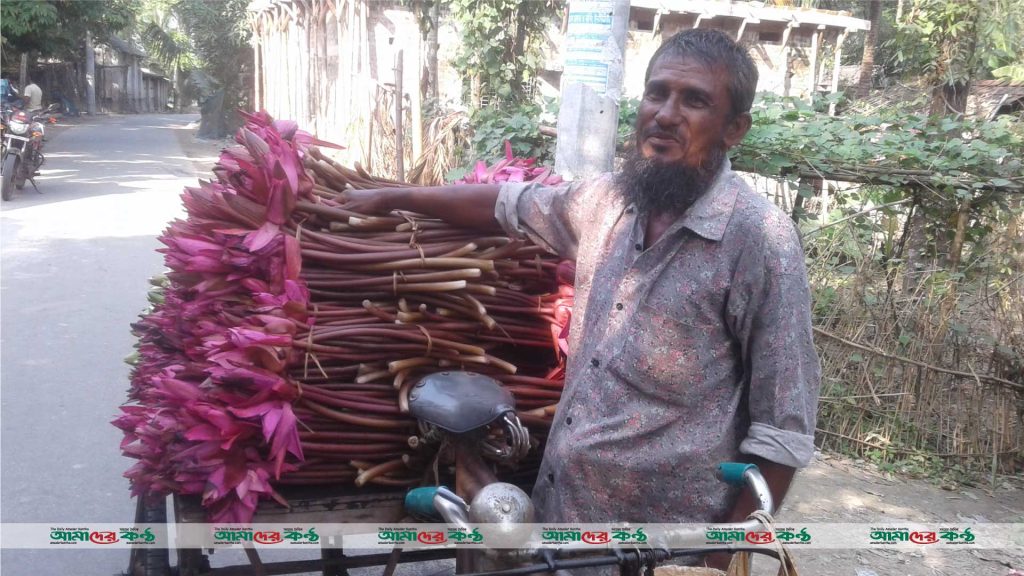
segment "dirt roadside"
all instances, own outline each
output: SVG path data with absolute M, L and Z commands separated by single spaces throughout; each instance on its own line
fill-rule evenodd
M 780 524 L 821 523 L 856 523 L 893 525 L 899 521 L 927 523 L 948 522 L 955 525 L 992 523 L 1024 523 L 1024 478 L 999 477 L 996 488 L 940 486 L 923 479 L 900 477 L 878 471 L 873 465 L 834 455 L 818 454 L 812 464 L 798 474 L 783 508 L 776 518 Z M 804 550 L 794 547 L 795 559 L 801 576 L 1024 576 L 1024 549 L 1004 549 L 941 548 L 922 546 L 919 551 L 905 553 L 888 550 Z M 231 140 L 201 140 L 194 137 L 196 122 L 188 129 L 176 130 L 182 149 L 193 162 L 200 178 L 211 178 L 210 170 L 222 148 L 232 144 Z M 754 576 L 774 576 L 778 564 L 763 560 L 755 562 Z
M 896 525 L 899 520 L 932 524 L 945 521 L 951 524 L 1024 523 L 1024 483 L 1021 478 L 1001 477 L 997 479 L 997 488 L 938 485 L 923 479 L 900 477 L 880 472 L 872 465 L 829 454 L 818 454 L 811 466 L 799 472 L 777 520 L 780 524 L 817 523 L 854 523 Z M 1013 570 L 1024 570 L 1024 549 L 998 549 L 942 548 L 922 546 L 918 551 L 906 553 L 889 550 L 800 550 L 794 547 L 797 566 L 802 576 L 1021 576 Z M 755 576 L 775 574 L 768 566 L 755 566 Z
M 229 138 L 214 140 L 200 139 L 195 136 L 199 125 L 198 115 L 183 115 L 183 122 L 181 128 L 175 130 L 175 134 L 184 153 L 192 162 L 198 177 L 204 179 L 208 179 L 213 177 L 211 170 L 219 158 L 220 152 L 223 148 L 234 144 L 233 139 Z

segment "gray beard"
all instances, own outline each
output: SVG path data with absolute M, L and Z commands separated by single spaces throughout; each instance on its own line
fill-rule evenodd
M 713 150 L 702 166 L 698 168 L 674 164 L 663 164 L 643 157 L 635 147 L 623 164 L 622 169 L 616 176 L 616 181 L 627 202 L 634 203 L 641 214 L 659 214 L 666 213 L 679 216 L 708 191 L 725 157 L 725 151 L 722 147 Z

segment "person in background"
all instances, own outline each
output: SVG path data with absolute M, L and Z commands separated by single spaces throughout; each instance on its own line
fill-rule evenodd
M 23 94 L 28 111 L 33 111 L 42 108 L 42 102 L 43 94 L 41 88 L 33 82 L 30 77 L 28 80 L 28 85 L 24 87 Z
M 366 214 L 399 209 L 432 215 L 471 229 L 501 229 L 515 238 L 525 238 L 577 263 L 567 376 L 533 494 L 539 523 L 587 522 L 694 523 L 743 521 L 755 508 L 754 495 L 717 482 L 714 469 L 722 461 L 751 461 L 761 468 L 776 503 L 781 503 L 797 468 L 808 465 L 812 457 L 821 367 L 812 340 L 810 293 L 800 239 L 790 218 L 733 172 L 726 152 L 742 140 L 753 123 L 750 113 L 759 74 L 747 51 L 721 31 L 693 28 L 664 41 L 650 61 L 636 123 L 636 147 L 619 172 L 553 187 L 532 183 L 347 191 L 346 208 Z M 725 569 L 730 558 L 720 554 L 705 559 L 708 566 Z
M 7 105 L 20 105 L 20 98 L 18 93 L 9 79 L 3 77 L 0 81 L 0 104 Z

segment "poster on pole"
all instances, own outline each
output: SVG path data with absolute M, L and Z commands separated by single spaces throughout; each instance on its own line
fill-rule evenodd
M 608 90 L 610 64 L 617 50 L 613 47 L 612 34 L 613 24 L 614 0 L 570 1 L 566 39 L 565 62 L 562 79 L 562 87 L 575 83 L 583 83 L 599 94 L 603 94 Z

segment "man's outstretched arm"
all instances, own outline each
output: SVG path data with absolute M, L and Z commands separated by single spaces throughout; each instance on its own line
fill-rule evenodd
M 487 230 L 500 230 L 500 226 L 495 217 L 495 209 L 501 185 L 489 184 L 467 184 L 450 186 L 395 188 L 387 188 L 372 190 L 349 190 L 344 193 L 344 208 L 356 212 L 366 214 L 382 214 L 395 210 L 403 210 L 435 217 L 459 227 Z

